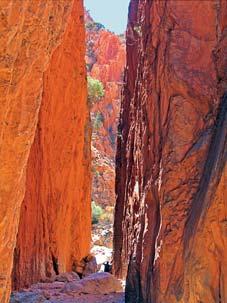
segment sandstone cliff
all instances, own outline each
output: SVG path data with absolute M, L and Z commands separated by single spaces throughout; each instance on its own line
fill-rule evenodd
M 92 166 L 93 176 L 92 199 L 103 206 L 114 205 L 115 201 L 114 185 L 115 183 L 115 156 L 116 150 L 117 122 L 119 117 L 120 105 L 120 98 L 122 83 L 122 79 L 125 63 L 125 46 L 124 35 L 119 36 L 107 30 L 100 24 L 95 22 L 87 12 L 86 15 L 86 30 L 87 36 L 86 41 L 87 47 L 86 58 L 88 73 L 91 77 L 99 80 L 103 83 L 105 91 L 105 95 L 100 101 L 95 103 L 91 109 L 91 116 L 95 119 L 101 116 L 100 126 L 93 128 L 92 145 L 92 156 L 93 160 Z
M 13 264 L 13 255 L 20 216 L 20 225 L 15 256 L 15 271 L 14 278 L 15 286 L 26 285 L 55 271 L 68 270 L 72 265 L 72 261 L 87 253 L 89 248 L 90 230 L 89 147 L 89 131 L 87 127 L 88 110 L 86 104 L 86 87 L 84 58 L 84 33 L 82 1 L 74 1 L 68 0 L 6 1 L 2 0 L 0 4 L 1 15 L 0 30 L 2 34 L 0 38 L 1 108 L 0 107 L 1 124 L 0 129 L 1 139 L 0 163 L 0 303 L 7 303 L 10 290 L 10 277 Z M 25 194 L 25 198 L 22 207 L 20 206 Z M 31 147 L 35 134 L 35 142 Z M 28 156 L 30 161 L 27 167 Z
M 128 263 L 126 294 L 126 302 L 169 303 L 227 302 L 227 227 L 226 222 L 227 172 L 226 168 L 227 96 L 227 0 L 213 1 L 168 0 L 162 1 L 131 0 L 127 36 L 127 63 L 119 129 L 122 134 L 118 139 L 116 181 L 117 204 L 115 213 L 114 262 L 115 273 L 120 276 L 126 274 Z

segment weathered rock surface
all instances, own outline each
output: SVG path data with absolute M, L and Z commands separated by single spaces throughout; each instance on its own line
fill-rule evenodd
M 82 294 L 74 294 L 74 296 L 70 296 L 62 294 L 61 294 L 53 299 L 53 300 L 39 294 L 35 294 L 32 292 L 30 293 L 19 293 L 14 295 L 11 299 L 10 303 L 76 303 L 123 303 L 125 302 L 123 293 L 117 293 L 105 295 Z
M 69 272 L 71 273 L 63 273 L 59 275 L 57 275 L 54 279 L 55 281 L 62 282 L 72 282 L 74 280 L 80 280 L 79 276 L 78 274 L 74 272 Z
M 85 257 L 86 262 L 85 267 L 83 273 L 83 277 L 85 277 L 98 272 L 98 267 L 96 257 L 95 257 L 92 255 L 91 255 L 86 258 Z
M 99 128 L 93 129 L 92 144 L 92 169 L 93 173 L 92 200 L 103 206 L 114 205 L 115 201 L 115 157 L 116 149 L 117 127 L 117 122 L 119 117 L 120 105 L 120 96 L 122 84 L 122 77 L 125 64 L 125 46 L 124 35 L 119 36 L 103 28 L 101 24 L 95 22 L 87 12 L 85 16 L 86 24 L 86 32 L 87 36 L 86 41 L 87 46 L 86 59 L 88 70 L 88 74 L 92 77 L 99 80 L 103 83 L 105 91 L 105 96 L 98 102 L 93 105 L 91 109 L 91 116 L 95 118 L 98 114 L 102 119 Z
M 70 282 L 39 283 L 34 285 L 26 291 L 16 292 L 12 294 L 10 302 L 13 303 L 45 303 L 49 302 L 54 303 L 71 303 L 75 302 L 80 303 L 102 303 L 106 302 L 119 303 L 124 302 L 124 296 L 122 290 L 121 282 L 109 273 L 96 273 L 98 274 L 93 274 L 79 281 L 76 279 Z
M 64 290 L 65 293 L 71 294 L 74 292 L 78 293 L 93 294 L 105 294 L 117 292 L 121 292 L 123 289 L 120 281 L 112 275 L 108 273 L 104 272 L 100 272 L 100 273 L 91 274 L 78 282 L 71 282 L 66 284 Z
M 114 266 L 117 276 L 125 275 L 128 263 L 126 293 L 126 302 L 137 303 L 170 303 L 227 302 L 227 227 L 226 222 L 227 172 L 226 168 L 227 97 L 227 1 L 205 1 L 175 0 L 157 1 L 131 0 L 127 36 L 127 62 L 124 92 L 119 129 L 122 134 L 118 139 L 116 182 L 117 206 L 116 204 L 114 235 Z
M 68 17 L 71 10 L 73 1 L 69 0 L 61 0 L 61 5 L 54 0 L 42 1 L 43 0 L 29 1 L 1 0 L 0 5 L 0 95 L 1 100 L 0 115 L 0 164 L 0 277 L 0 303 L 8 302 L 8 298 L 10 290 L 10 278 L 13 262 L 13 253 L 16 242 L 16 237 L 18 226 L 21 203 L 23 199 L 25 190 L 25 183 L 26 165 L 31 145 L 33 141 L 38 118 L 39 109 L 42 97 L 43 85 L 43 72 L 47 69 L 49 60 L 53 51 L 61 41 Z M 33 218 L 29 218 L 35 221 L 36 213 L 33 213 Z M 28 248 L 30 251 L 33 246 L 33 241 Z M 27 232 L 31 226 L 27 225 Z
M 25 287 L 42 279 L 72 270 L 73 264 L 89 254 L 91 234 L 90 185 L 90 136 L 86 86 L 85 51 L 85 34 L 82 1 L 74 1 L 72 11 L 68 19 L 67 28 L 60 44 L 54 52 L 43 78 L 43 91 L 41 105 L 35 137 L 28 160 L 25 198 L 22 204 L 19 229 L 14 258 L 13 285 L 14 289 Z M 56 18 L 53 8 L 49 13 L 51 22 Z M 36 81 L 34 77 L 29 80 Z

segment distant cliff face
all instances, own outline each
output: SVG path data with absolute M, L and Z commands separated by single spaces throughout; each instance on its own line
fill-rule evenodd
M 62 271 L 70 269 L 73 260 L 81 257 L 88 253 L 90 238 L 90 226 L 89 131 L 87 123 L 88 116 L 84 57 L 85 51 L 82 1 L 74 1 L 62 0 L 60 5 L 55 0 L 17 1 L 1 1 L 0 6 L 1 13 L 0 24 L 0 79 L 1 100 L 0 115 L 1 119 L 0 132 L 1 147 L 0 154 L 0 303 L 8 302 L 11 284 L 10 280 L 19 221 L 20 225 L 14 261 L 14 286 L 24 286 L 57 270 Z M 73 43 L 76 38 L 77 44 Z M 21 206 L 25 193 L 25 198 Z
M 119 130 L 122 134 L 118 139 L 117 156 L 116 185 L 117 203 L 115 212 L 114 241 L 114 272 L 119 276 L 127 274 L 126 302 L 169 303 L 227 302 L 227 227 L 226 223 L 227 171 L 226 167 L 227 97 L 227 1 L 164 1 L 131 0 L 126 42 L 127 52 L 127 64 Z
M 92 200 L 104 206 L 113 205 L 115 201 L 114 185 L 115 183 L 115 155 L 116 149 L 117 123 L 119 115 L 120 105 L 120 98 L 125 62 L 125 48 L 124 35 L 119 36 L 105 29 L 101 24 L 96 23 L 87 12 L 85 18 L 86 18 L 87 48 L 86 58 L 88 73 L 92 78 L 100 80 L 104 84 L 105 96 L 91 107 L 91 115 L 94 120 L 100 117 L 100 123 L 93 126 L 92 147 L 92 156 L 93 160 L 92 164 L 93 178 Z

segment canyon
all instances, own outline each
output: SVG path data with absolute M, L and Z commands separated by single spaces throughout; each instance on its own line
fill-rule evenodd
M 68 302 L 163 303 L 227 303 L 227 297 L 227 127 L 227 0 L 164 0 L 160 1 L 130 0 L 126 35 L 115 35 L 93 20 L 85 10 L 82 0 L 20 0 L 1 0 L 0 5 L 0 194 L 0 303 Z M 105 207 L 114 207 L 113 274 L 92 272 L 99 270 L 91 253 L 91 200 Z M 87 89 L 89 77 L 102 82 L 105 94 L 94 103 L 90 104 Z M 118 279 L 126 280 L 125 301 L 121 283 Z M 101 116 L 98 126 L 94 129 L 94 117 Z M 91 270 L 85 274 L 88 264 Z
M 126 56 L 125 51 L 125 39 L 124 34 L 118 35 L 104 27 L 101 23 L 95 22 L 88 11 L 85 11 L 86 45 L 86 61 L 88 80 L 88 95 L 90 99 L 90 109 L 92 129 L 92 138 L 91 142 L 92 160 L 91 166 L 92 170 L 92 190 L 91 194 L 92 200 L 92 243 L 93 245 L 92 252 L 101 253 L 103 262 L 112 260 L 110 256 L 112 250 L 113 228 L 113 216 L 115 200 L 115 165 L 116 143 L 118 133 L 117 130 L 120 108 L 120 102 Z M 89 83 L 99 83 L 101 96 L 93 99 L 90 95 Z M 98 218 L 98 210 L 101 214 Z
M 117 130 L 120 108 L 121 89 L 123 84 L 123 76 L 126 58 L 125 49 L 125 42 L 124 35 L 118 35 L 106 29 L 102 24 L 95 22 L 87 11 L 85 13 L 86 39 L 86 55 L 87 71 L 89 76 L 99 81 L 103 84 L 104 92 L 104 96 L 90 107 L 93 124 L 92 143 L 92 200 L 103 207 L 114 206 L 115 202 L 115 160 L 116 148 Z
M 114 236 L 114 271 L 117 276 L 126 277 L 126 303 L 136 303 L 170 303 L 227 302 L 227 229 L 226 221 L 227 173 L 226 166 L 227 148 L 226 144 L 227 120 L 227 0 L 215 1 L 157 1 L 131 0 L 126 40 L 127 63 L 119 129 L 122 136 L 118 138 L 116 178 L 116 189 L 117 199 L 115 213 Z

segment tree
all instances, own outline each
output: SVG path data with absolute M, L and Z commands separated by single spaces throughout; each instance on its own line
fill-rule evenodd
M 97 79 L 91 78 L 93 77 L 88 76 L 87 80 L 88 90 L 88 99 L 91 104 L 93 104 L 100 100 L 104 95 L 105 94 L 104 87 L 102 83 L 102 82 Z

